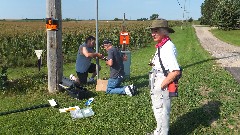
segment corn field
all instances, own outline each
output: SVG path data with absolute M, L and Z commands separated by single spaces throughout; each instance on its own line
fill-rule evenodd
M 45 21 L 34 21 L 28 22 L 12 21 L 0 21 L 0 30 L 0 67 L 11 67 L 20 66 L 27 67 L 36 66 L 37 62 L 37 58 L 34 51 L 39 49 L 43 50 L 42 58 L 43 64 L 46 64 L 47 42 L 47 37 L 45 27 Z M 62 45 L 64 60 L 65 63 L 70 62 L 75 62 L 76 58 L 76 55 L 79 45 L 82 44 L 87 36 L 91 35 L 95 36 L 96 30 L 95 21 L 73 21 L 69 22 L 62 22 Z M 126 31 L 130 33 L 130 45 L 126 47 L 129 50 L 133 50 L 141 48 L 147 46 L 151 39 L 150 31 L 145 28 L 151 25 L 151 21 L 126 21 Z M 99 26 L 98 34 L 99 44 L 100 46 L 104 38 L 108 38 L 112 40 L 114 46 L 119 46 L 119 36 L 122 29 L 122 21 L 99 21 Z M 180 25 L 180 22 L 176 21 L 170 23 L 170 26 Z M 103 51 L 101 47 L 99 51 Z

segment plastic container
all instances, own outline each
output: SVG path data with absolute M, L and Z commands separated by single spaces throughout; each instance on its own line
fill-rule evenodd
M 94 115 L 94 113 L 92 109 L 93 108 L 83 108 L 85 109 L 80 109 L 72 110 L 70 111 L 71 115 L 72 118 L 75 119 L 80 118 L 89 117 Z
M 88 108 L 81 109 L 82 113 L 84 117 L 89 117 L 94 115 L 94 113 L 92 109 L 93 108 L 88 107 Z
M 76 110 L 72 110 L 70 111 L 71 115 L 71 116 L 73 119 L 82 118 L 84 117 L 82 113 L 81 109 L 74 109 Z

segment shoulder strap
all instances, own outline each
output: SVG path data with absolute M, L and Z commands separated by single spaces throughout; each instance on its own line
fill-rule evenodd
M 158 55 L 160 64 L 163 71 L 165 77 L 166 76 L 167 78 L 168 73 L 164 66 L 163 66 L 160 56 L 160 47 L 158 47 Z

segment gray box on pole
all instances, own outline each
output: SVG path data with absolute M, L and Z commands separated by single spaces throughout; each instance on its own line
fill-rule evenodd
M 131 59 L 131 52 L 129 51 L 120 51 L 124 54 L 127 55 L 127 61 L 123 61 L 124 66 L 125 78 L 130 78 L 130 73 Z

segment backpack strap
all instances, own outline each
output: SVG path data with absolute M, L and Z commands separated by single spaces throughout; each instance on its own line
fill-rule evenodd
M 168 72 L 163 65 L 162 61 L 160 57 L 160 47 L 158 47 L 158 55 L 160 64 L 163 71 L 165 77 L 167 77 L 168 73 Z

